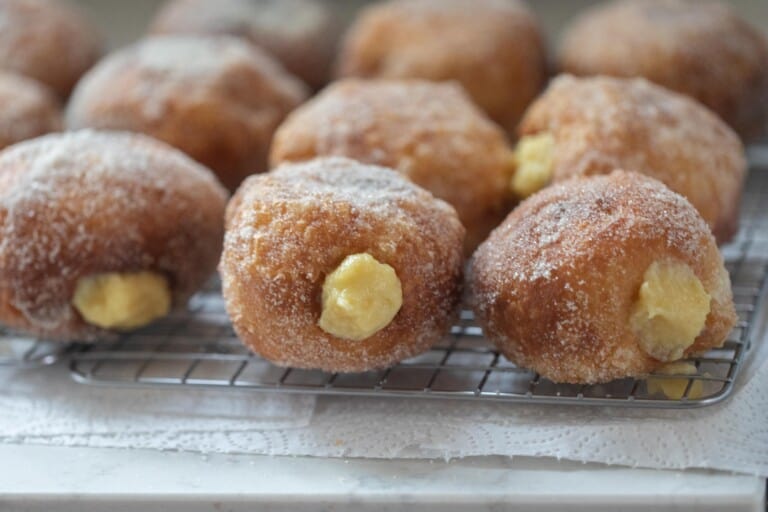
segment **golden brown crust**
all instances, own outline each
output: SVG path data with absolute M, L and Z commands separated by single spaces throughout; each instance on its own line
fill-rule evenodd
M 101 37 L 83 14 L 71 4 L 60 1 L 40 0 L 4 0 L 0 5 L 0 68 L 31 77 L 47 85 L 62 98 L 66 98 L 82 74 L 96 62 L 102 51 Z
M 719 242 L 727 242 L 737 232 L 740 198 L 746 171 L 744 148 L 735 133 L 713 113 L 689 98 L 654 85 L 643 79 L 624 79 L 603 77 L 579 78 L 560 76 L 553 81 L 545 93 L 531 105 L 519 128 L 520 136 L 549 132 L 554 138 L 553 163 L 553 181 L 559 181 L 580 175 L 606 174 L 617 168 L 643 173 L 658 179 L 690 201 L 710 226 Z
M 346 34 L 338 63 L 339 76 L 394 78 L 420 78 L 436 81 L 458 80 L 479 107 L 511 134 L 525 109 L 539 92 L 546 79 L 545 51 L 541 31 L 535 18 L 522 3 L 515 0 L 392 0 L 366 8 Z
M 169 0 L 154 19 L 150 31 L 154 34 L 227 35 L 241 37 L 258 46 L 277 58 L 286 69 L 314 88 L 319 88 L 327 82 L 334 49 L 336 31 L 331 14 L 326 4 L 313 0 Z
M 62 126 L 62 115 L 58 100 L 50 89 L 32 79 L 11 73 L 0 71 L 0 149 L 24 140 L 55 131 L 59 131 Z
M 704 329 L 684 355 L 696 354 L 722 344 L 736 320 L 729 278 L 714 240 L 705 223 L 689 203 L 657 181 L 635 173 L 617 171 L 609 175 L 575 179 L 555 185 L 525 200 L 475 253 L 470 274 L 470 285 L 475 313 L 486 334 L 510 360 L 556 382 L 583 383 L 605 382 L 617 378 L 646 375 L 664 364 L 642 351 L 629 323 L 630 312 L 649 265 L 655 261 L 672 259 L 689 265 L 711 297 L 711 310 Z
M 414 182 L 455 207 L 467 231 L 466 248 L 469 255 L 508 212 L 508 181 L 511 168 L 511 154 L 503 133 L 476 108 L 456 84 L 436 84 L 418 80 L 396 81 L 346 79 L 334 84 L 291 114 L 275 133 L 270 158 L 272 166 L 288 161 L 301 161 L 320 156 L 344 156 L 366 163 L 395 168 Z
M 220 269 L 227 309 L 236 331 L 246 346 L 279 365 L 347 372 L 382 368 L 428 349 L 448 331 L 459 298 L 462 264 L 462 246 L 464 231 L 453 209 L 390 169 L 374 167 L 343 158 L 320 158 L 303 163 L 285 164 L 268 174 L 251 177 L 244 183 L 228 206 L 225 242 Z M 402 286 L 403 302 L 400 310 L 390 324 L 364 340 L 352 341 L 331 336 L 317 325 L 320 316 L 323 280 L 349 255 L 368 252 L 375 259 L 394 268 Z
M 296 79 L 286 73 L 277 62 L 257 48 L 234 38 L 157 37 L 148 39 L 110 55 L 85 76 L 76 89 L 67 111 L 67 123 L 70 128 L 94 128 L 143 132 L 178 148 L 213 170 L 227 187 L 233 189 L 248 175 L 266 170 L 269 144 L 274 131 L 287 113 L 299 104 L 306 96 L 305 87 Z
M 199 288 L 214 270 L 221 248 L 226 193 L 209 171 L 165 144 L 138 134 L 81 131 L 46 136 L 17 144 L 0 153 L 0 320 L 3 324 L 47 338 L 67 340 L 91 340 L 104 335 L 104 331 L 84 322 L 71 303 L 78 279 L 96 273 L 153 270 L 169 278 L 174 305 L 183 305 L 188 297 Z
M 717 113 L 745 139 L 753 139 L 768 132 L 768 41 L 759 31 L 738 17 L 727 4 L 698 0 L 618 0 L 588 10 L 574 22 L 564 36 L 559 55 L 560 66 L 563 71 L 579 75 L 599 74 L 628 77 L 641 76 L 670 89 L 692 96 Z

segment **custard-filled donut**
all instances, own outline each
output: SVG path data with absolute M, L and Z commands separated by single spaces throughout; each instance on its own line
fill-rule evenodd
M 214 271 L 221 248 L 226 193 L 209 171 L 167 145 L 138 134 L 83 131 L 48 135 L 14 145 L 0 153 L 0 323 L 49 339 L 90 341 L 113 331 L 134 329 L 166 314 L 172 306 L 183 305 Z
M 251 177 L 240 188 L 228 206 L 224 249 L 220 268 L 227 309 L 239 338 L 251 349 L 278 365 L 320 369 L 335 372 L 353 372 L 385 367 L 428 349 L 448 331 L 459 299 L 463 257 L 462 250 L 464 231 L 453 208 L 393 171 L 331 156 L 296 164 L 285 164 L 268 174 Z
M 268 150 L 273 133 L 286 114 L 305 98 L 306 89 L 299 81 L 290 75 L 274 60 L 256 47 L 232 37 L 202 38 L 180 36 L 151 38 L 123 49 L 107 57 L 85 76 L 76 89 L 67 111 L 67 123 L 70 128 L 92 128 L 141 132 L 175 146 L 214 171 L 226 186 L 233 190 L 247 175 L 266 170 Z
M 511 152 L 502 132 L 476 108 L 456 84 L 436 84 L 419 80 L 397 81 L 364 81 L 349 79 L 334 84 L 291 114 L 276 132 L 270 155 L 272 166 L 285 161 L 302 161 L 318 156 L 345 156 L 362 162 L 394 168 L 416 183 L 454 206 L 467 231 L 466 248 L 470 254 L 507 213 L 509 198 L 508 182 L 512 167 Z
M 689 202 L 654 179 L 618 170 L 610 175 L 574 179 L 551 187 L 525 200 L 479 248 L 472 261 L 470 284 L 475 315 L 487 335 L 511 361 L 556 382 L 595 383 L 630 376 L 643 376 L 668 363 L 721 345 L 736 321 L 729 277 L 709 228 Z
M 626 77 L 640 76 L 665 87 L 693 97 L 717 113 L 745 139 L 752 139 L 766 133 L 768 128 L 768 40 L 759 30 L 738 17 L 727 4 L 702 0 L 616 0 L 592 8 L 576 19 L 566 31 L 559 51 L 559 63 L 563 71 L 579 75 L 608 75 Z
M 286 69 L 316 89 L 327 83 L 331 61 L 333 56 L 336 30 L 331 13 L 326 5 L 315 0 L 169 0 L 159 12 L 152 23 L 151 33 L 158 34 L 228 35 L 241 37 L 260 47 L 278 59 Z
M 60 0 L 1 0 L 0 5 L 0 69 L 11 71 L 36 79 L 49 87 L 62 98 L 68 96 L 80 76 L 92 66 L 100 56 L 102 49 L 101 37 L 85 16 L 72 5 Z
M 520 137 L 515 158 L 517 166 L 511 185 L 517 194 L 524 197 L 552 181 L 556 182 L 578 175 L 605 174 L 619 168 L 652 176 L 684 196 L 694 205 L 713 231 L 718 242 L 726 242 L 736 233 L 738 226 L 740 197 L 746 173 L 744 149 L 737 135 L 712 112 L 689 98 L 654 85 L 643 79 L 626 79 L 603 77 L 581 78 L 562 76 L 555 79 L 544 94 L 531 105 L 519 128 Z
M 62 116 L 58 100 L 51 90 L 34 80 L 12 73 L 0 71 L 0 149 L 21 141 L 51 132 L 60 130 L 62 126 Z
M 477 104 L 509 133 L 513 131 L 526 107 L 540 91 L 546 80 L 546 59 L 542 34 L 537 21 L 523 3 L 516 0 L 392 0 L 367 7 L 346 34 L 338 61 L 339 75 L 372 78 L 420 78 L 435 81 L 458 81 Z

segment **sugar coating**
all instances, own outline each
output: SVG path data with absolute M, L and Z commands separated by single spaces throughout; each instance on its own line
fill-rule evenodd
M 4 147 L 13 143 L 61 129 L 62 120 L 58 100 L 48 88 L 35 81 L 16 74 L 5 72 L 0 72 L 0 148 Z
M 0 153 L 0 310 L 5 311 L 7 323 L 8 308 L 18 316 L 19 327 L 55 337 L 83 336 L 88 339 L 100 334 L 82 326 L 71 304 L 76 282 L 81 277 L 97 273 L 152 269 L 169 277 L 175 303 L 179 303 L 192 293 L 211 272 L 217 258 L 223 210 L 226 194 L 210 172 L 174 149 L 142 135 L 85 130 L 45 136 L 15 145 Z
M 317 96 L 291 113 L 275 134 L 271 151 L 272 166 L 287 161 L 300 161 L 319 156 L 344 156 L 366 163 L 395 168 L 414 182 L 455 207 L 468 232 L 468 243 L 473 250 L 503 218 L 507 211 L 509 195 L 507 184 L 511 170 L 512 154 L 502 131 L 480 112 L 456 83 L 437 84 L 421 80 L 369 80 L 345 79 L 332 84 Z
M 739 199 L 746 174 L 746 162 L 743 146 L 734 132 L 712 112 L 689 98 L 654 85 L 643 79 L 626 79 L 603 77 L 579 78 L 562 74 L 552 82 L 545 93 L 530 107 L 520 126 L 520 136 L 547 133 L 554 137 L 552 177 L 555 182 L 575 176 L 608 173 L 617 168 L 643 173 L 660 180 L 673 190 L 683 195 L 696 207 L 715 233 L 719 241 L 725 241 L 735 233 L 738 220 Z
M 212 37 L 167 36 L 146 39 L 110 55 L 89 72 L 78 85 L 68 106 L 66 117 L 68 128 L 95 128 L 141 132 L 172 145 L 213 170 L 227 187 L 234 190 L 246 175 L 266 171 L 268 148 L 274 131 L 286 115 L 306 97 L 306 88 L 299 80 L 290 75 L 271 57 L 248 43 L 232 37 Z
M 214 2 L 207 0 L 175 0 L 166 3 L 152 22 L 151 33 L 159 34 L 227 35 L 241 37 L 265 50 L 280 61 L 289 71 L 315 87 L 322 85 L 327 78 L 329 64 L 332 57 L 335 29 L 331 14 L 326 6 L 314 0 L 218 0 Z
M 257 70 L 264 82 L 262 88 L 283 91 L 298 102 L 305 93 L 302 84 L 289 75 L 272 59 L 262 51 L 235 38 L 219 37 L 157 36 L 142 41 L 112 54 L 89 72 L 75 91 L 67 110 L 67 123 L 73 127 L 81 127 L 86 124 L 89 115 L 100 97 L 115 87 L 115 80 L 125 71 L 131 69 L 138 70 L 141 80 L 135 89 L 128 91 L 126 97 L 138 96 L 145 115 L 150 119 L 159 118 L 166 114 L 168 106 L 178 94 L 197 95 L 213 94 L 231 72 L 243 67 Z
M 12 70 L 21 74 L 32 77 L 46 84 L 61 97 L 65 97 L 78 79 L 98 58 L 101 51 L 100 37 L 83 14 L 69 3 L 44 0 L 4 0 L 0 5 L 0 66 L 6 70 Z
M 602 382 L 618 377 L 646 375 L 661 363 L 640 350 L 635 335 L 629 327 L 629 316 L 646 270 L 653 261 L 671 259 L 689 265 L 713 299 L 705 328 L 685 354 L 697 353 L 722 343 L 735 321 L 730 284 L 722 259 L 706 224 L 689 202 L 657 181 L 634 173 L 616 171 L 610 175 L 570 180 L 545 189 L 522 203 L 476 252 L 472 264 L 470 284 L 475 312 L 486 333 L 511 360 L 556 381 L 582 383 Z
M 527 105 L 533 100 L 545 82 L 546 59 L 542 35 L 537 20 L 522 2 L 515 0 L 392 0 L 374 4 L 363 10 L 346 34 L 338 60 L 339 75 L 349 77 L 384 78 L 392 79 L 418 78 L 440 82 L 454 80 L 460 83 L 475 103 L 508 132 L 512 132 Z
M 565 32 L 560 50 L 560 66 L 564 71 L 580 75 L 641 76 L 670 89 L 692 96 L 716 112 L 744 137 L 749 138 L 765 133 L 768 110 L 768 40 L 760 31 L 738 16 L 726 2 L 698 0 L 617 0 L 599 5 L 587 10 L 575 20 Z
M 386 366 L 430 347 L 447 331 L 458 300 L 462 263 L 461 246 L 464 232 L 452 207 L 404 179 L 394 171 L 341 158 L 320 158 L 303 163 L 284 165 L 265 175 L 251 177 L 246 181 L 228 206 L 225 246 L 220 267 L 227 310 L 240 337 L 250 347 L 277 364 L 340 371 L 359 371 Z M 322 286 L 325 279 L 348 255 L 367 253 L 380 262 L 392 266 L 402 284 L 403 307 L 386 327 L 356 344 L 326 333 L 317 324 L 321 311 Z

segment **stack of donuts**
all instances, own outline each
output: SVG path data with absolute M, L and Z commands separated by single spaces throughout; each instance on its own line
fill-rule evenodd
M 768 131 L 768 41 L 724 4 L 707 0 L 609 0 L 573 19 L 551 64 L 540 22 L 522 0 L 386 0 L 361 10 L 343 34 L 331 3 L 314 0 L 168 0 L 139 41 L 108 53 L 98 29 L 75 6 L 55 0 L 0 0 L 0 241 L 0 324 L 47 339 L 94 342 L 146 326 L 184 304 L 219 268 L 227 310 L 236 333 L 250 349 L 278 365 L 347 373 L 383 368 L 427 350 L 446 335 L 462 302 L 471 307 L 487 338 L 510 360 L 558 383 L 597 383 L 625 377 L 642 377 L 722 344 L 736 321 L 730 282 L 718 246 L 736 236 L 746 168 L 744 146 Z

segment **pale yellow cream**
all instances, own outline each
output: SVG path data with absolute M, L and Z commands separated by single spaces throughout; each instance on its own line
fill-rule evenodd
M 653 262 L 644 273 L 644 281 L 640 288 L 638 297 L 633 307 L 629 324 L 638 338 L 641 349 L 651 356 L 661 361 L 673 361 L 681 358 L 685 350 L 692 345 L 705 326 L 706 319 L 710 311 L 710 296 L 689 266 L 681 262 L 669 261 Z
M 144 271 L 131 273 L 103 273 L 82 278 L 78 281 L 72 304 L 88 323 L 107 329 L 127 330 L 143 326 L 158 318 L 165 316 L 171 308 L 171 295 L 169 285 L 165 277 L 153 272 Z
M 679 378 L 662 378 L 650 376 L 646 382 L 647 388 L 649 395 L 661 394 L 670 399 L 677 400 L 682 398 L 688 385 L 688 379 L 683 377 Z M 655 373 L 663 375 L 695 375 L 697 370 L 694 364 L 689 362 L 674 362 L 663 366 Z M 688 394 L 688 398 L 693 399 L 697 399 L 703 397 L 703 382 L 700 380 L 694 380 Z
M 341 338 L 357 341 L 367 338 L 388 325 L 396 315 L 402 306 L 402 289 L 400 280 L 391 266 L 381 263 L 369 254 L 361 253 L 348 256 L 324 281 L 322 296 L 322 311 L 318 324 L 324 331 Z
M 552 177 L 554 140 L 553 136 L 547 132 L 534 135 L 522 137 L 518 143 L 514 155 L 514 160 L 516 169 L 511 182 L 511 188 L 516 195 L 521 198 L 526 198 L 548 185 Z

